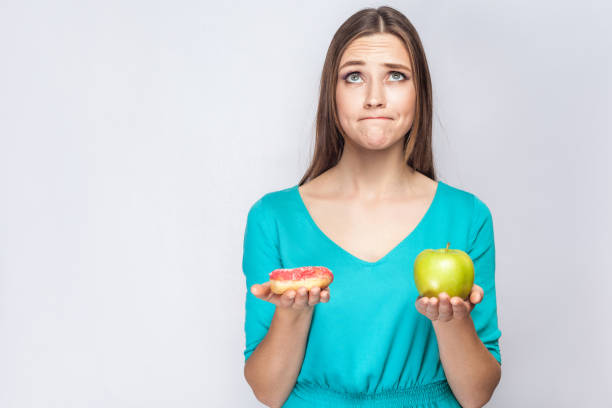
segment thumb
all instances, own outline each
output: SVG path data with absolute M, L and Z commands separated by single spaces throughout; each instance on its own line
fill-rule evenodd
M 270 286 L 269 282 L 267 282 L 263 284 L 256 284 L 252 285 L 251 289 L 251 293 L 257 297 L 262 298 L 269 296 L 270 292 L 269 286 Z

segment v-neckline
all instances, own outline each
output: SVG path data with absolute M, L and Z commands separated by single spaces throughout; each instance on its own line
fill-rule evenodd
M 358 263 L 369 267 L 377 266 L 385 262 L 407 242 L 412 238 L 424 223 L 431 215 L 434 206 L 439 200 L 441 185 L 444 184 L 442 181 L 438 180 L 433 198 L 427 210 L 420 220 L 410 233 L 382 257 L 378 260 L 373 262 L 364 260 L 354 255 L 339 245 L 329 237 L 321 230 L 312 217 L 299 191 L 299 183 L 291 188 L 294 190 L 301 209 L 309 223 L 319 235 L 342 253 Z

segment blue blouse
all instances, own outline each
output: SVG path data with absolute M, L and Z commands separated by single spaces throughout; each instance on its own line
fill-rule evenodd
M 398 407 L 402 406 L 435 407 L 460 407 L 446 379 L 432 322 L 416 310 L 415 303 L 418 295 L 413 276 L 413 266 L 416 256 L 424 249 L 444 248 L 449 241 L 451 248 L 464 250 L 473 259 L 475 270 L 475 283 L 484 289 L 484 298 L 470 313 L 479 338 L 501 365 L 501 358 L 498 341 L 501 335 L 498 325 L 495 283 L 495 251 L 492 216 L 487 206 L 475 195 L 439 181 L 434 198 L 427 211 L 414 230 L 381 259 L 375 262 L 365 261 L 349 253 L 324 234 L 311 217 L 298 190 L 298 185 L 265 194 L 254 203 L 248 212 L 244 238 L 242 266 L 246 281 L 245 324 L 245 362 L 267 333 L 276 306 L 254 296 L 250 291 L 252 284 L 267 282 L 273 269 L 315 265 L 328 267 L 334 273 L 334 280 L 330 286 L 330 302 L 315 305 L 302 366 L 295 385 L 283 407 Z

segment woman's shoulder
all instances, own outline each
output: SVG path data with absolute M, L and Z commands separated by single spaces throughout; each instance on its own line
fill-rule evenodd
M 472 215 L 476 213 L 490 213 L 488 206 L 477 194 L 462 188 L 447 183 L 440 180 L 438 182 L 444 191 L 445 200 L 444 201 L 448 207 L 453 209 L 462 213 L 467 213 Z
M 252 203 L 249 210 L 249 214 L 261 216 L 271 214 L 287 211 L 294 202 L 295 189 L 297 188 L 297 185 L 293 185 L 285 188 L 273 190 L 262 194 Z

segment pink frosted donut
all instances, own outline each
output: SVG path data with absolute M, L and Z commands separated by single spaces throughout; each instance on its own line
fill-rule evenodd
M 309 290 L 314 287 L 326 288 L 333 280 L 333 274 L 329 269 L 323 266 L 305 266 L 301 267 L 288 269 L 277 269 L 269 273 L 270 279 L 270 287 L 272 292 L 276 294 L 282 294 L 288 290 L 297 290 L 301 287 L 305 287 Z

